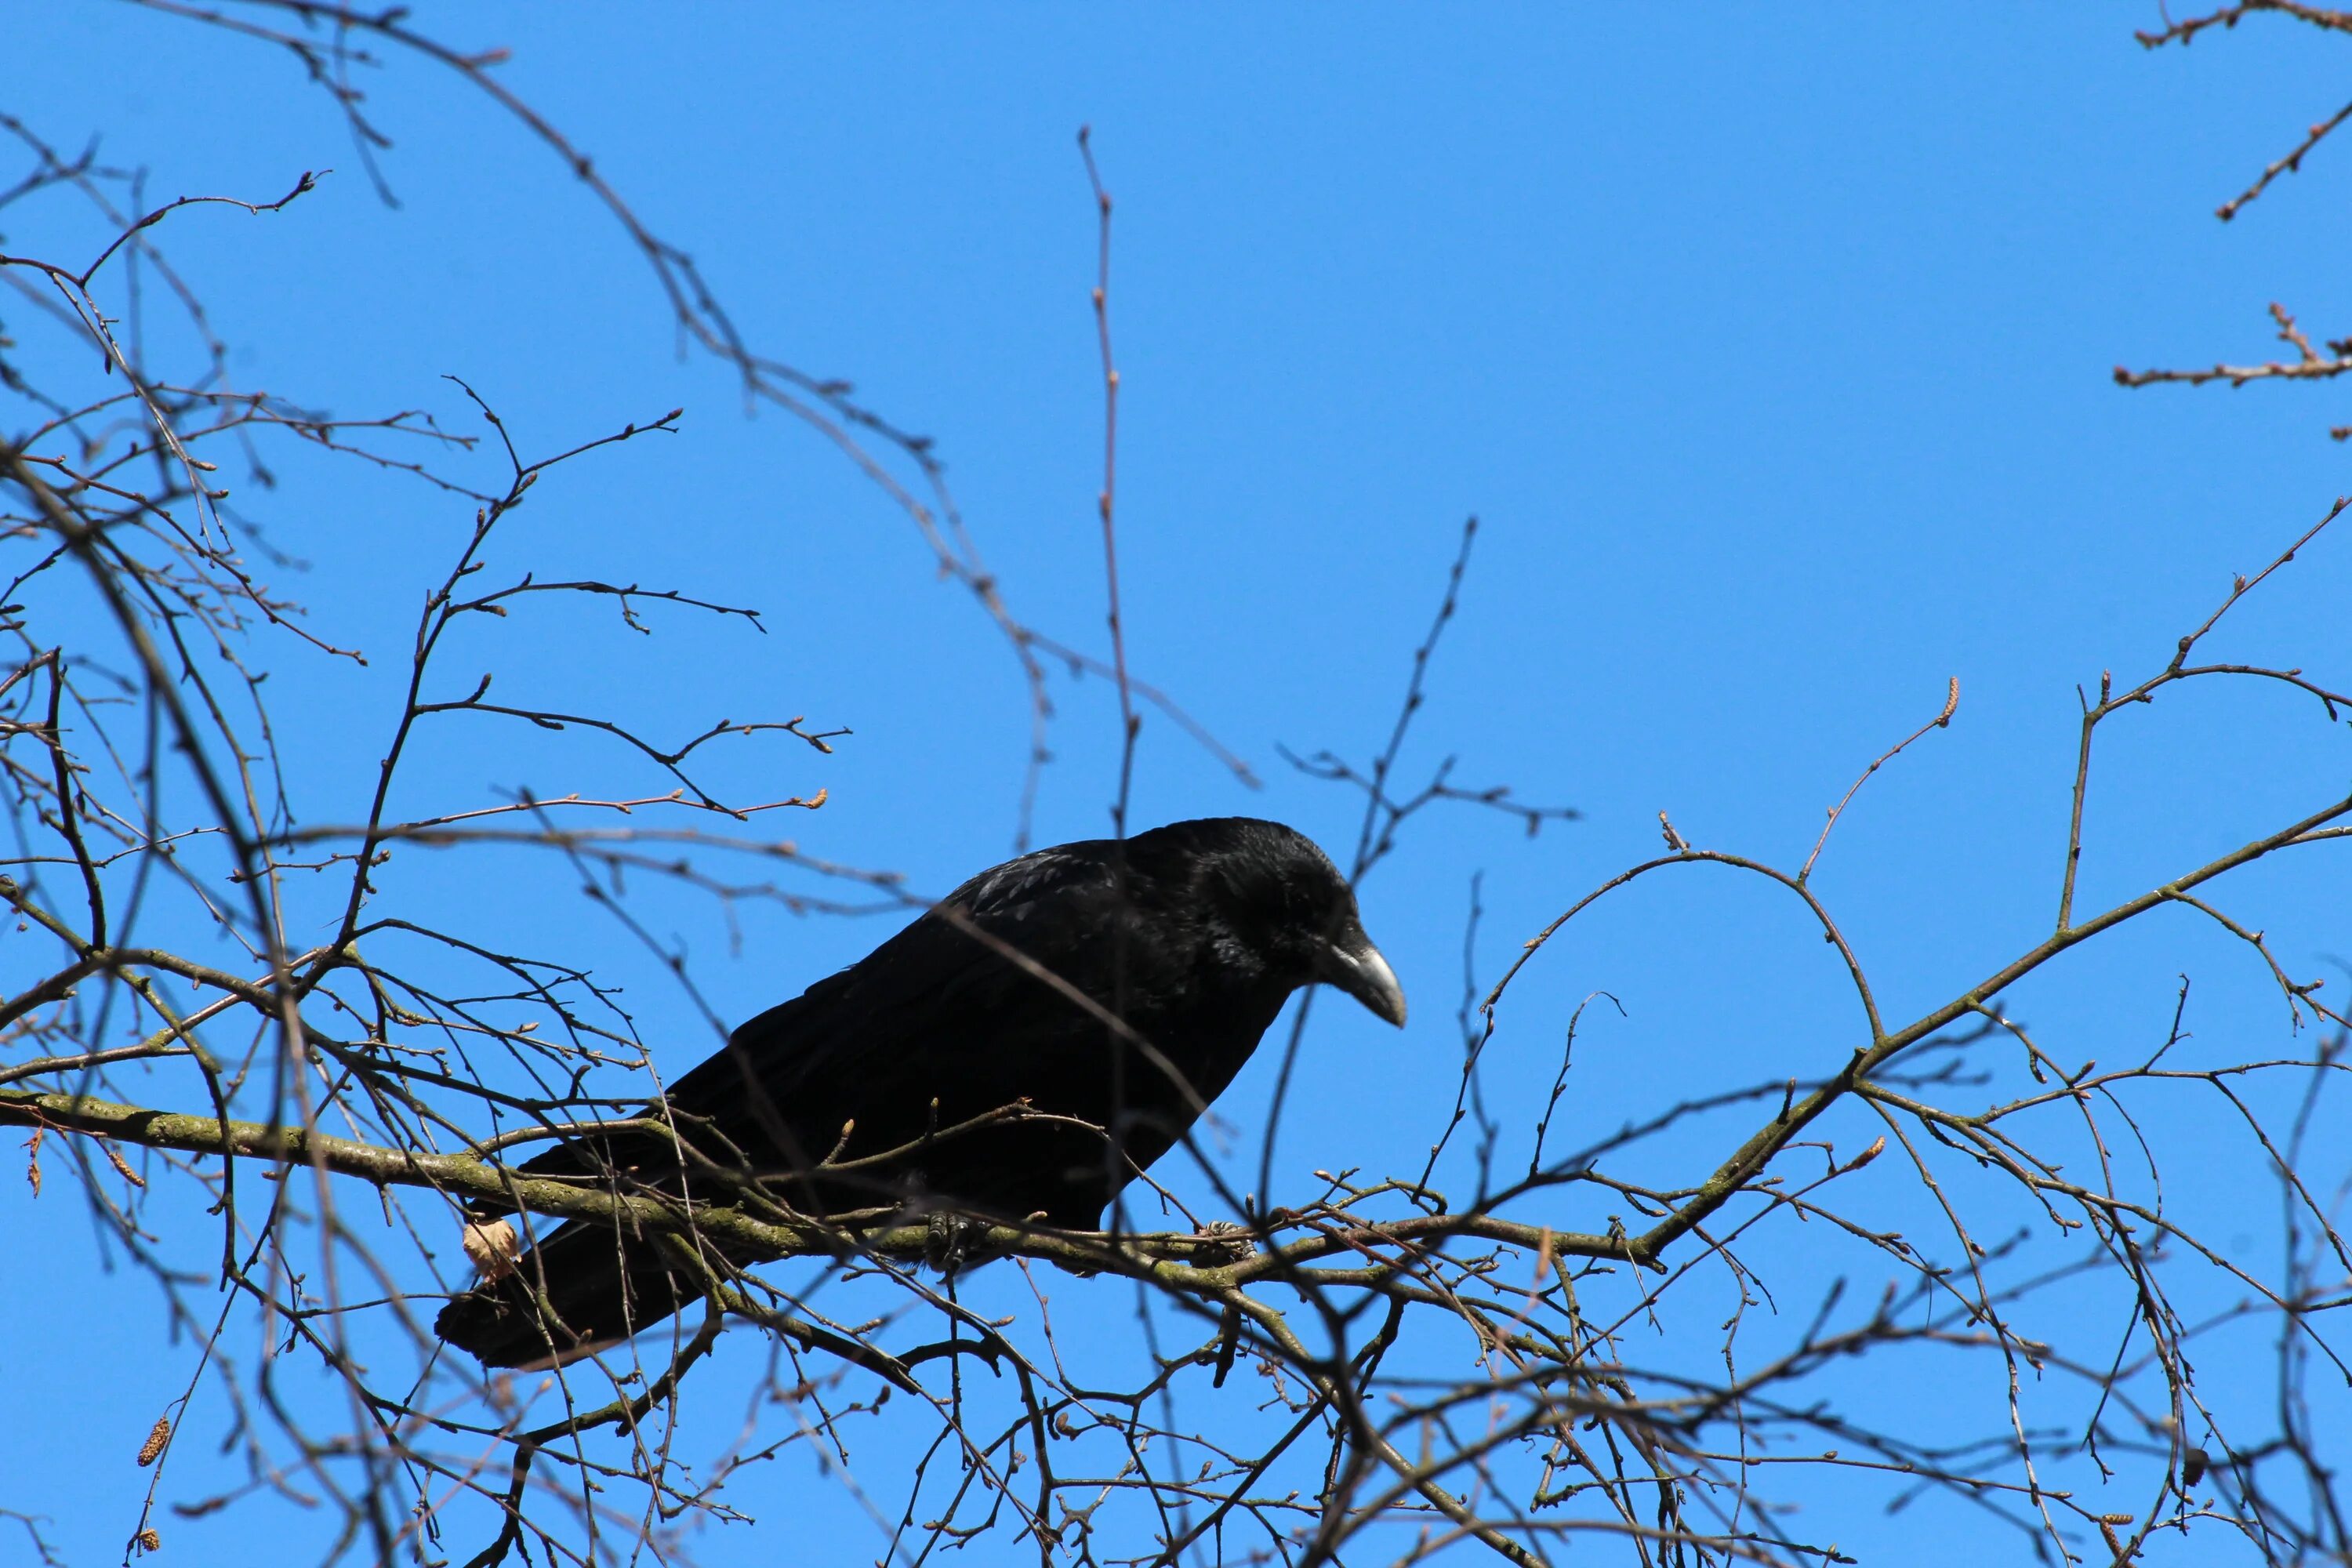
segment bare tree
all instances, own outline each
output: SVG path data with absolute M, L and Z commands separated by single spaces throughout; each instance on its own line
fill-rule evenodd
M 2206 368 L 2133 370 L 2119 364 L 2113 374 L 2117 384 L 2129 388 L 2171 384 L 2238 387 L 2258 381 L 2326 382 L 2352 370 L 2352 338 L 2332 339 L 2316 347 L 2293 313 L 2274 300 L 2267 306 L 2278 340 L 2293 351 L 2293 358 L 2237 363 L 2219 362 Z M 2352 11 L 2305 5 L 2289 0 L 2249 0 L 2178 21 L 2167 17 L 2161 29 L 2138 31 L 2135 37 L 2147 50 L 2189 46 L 2210 29 L 2231 30 L 2249 16 L 2268 16 L 2339 36 L 2352 36 Z M 2309 125 L 2292 149 L 2266 165 L 2252 182 L 2216 208 L 2214 216 L 2225 225 L 2265 194 L 2281 177 L 2300 173 L 2305 160 L 2352 117 L 2352 102 Z M 2352 424 L 2333 426 L 2328 434 L 2338 442 L 2352 437 Z
M 923 1215 L 853 1226 L 801 1215 L 754 1182 L 728 1204 L 520 1173 L 547 1140 L 658 1109 L 658 1079 L 627 1005 L 576 952 L 534 951 L 496 917 L 420 901 L 385 866 L 412 852 L 559 868 L 694 994 L 688 966 L 634 912 L 647 883 L 818 911 L 924 908 L 898 876 L 826 861 L 771 828 L 823 805 L 815 765 L 843 731 L 803 717 L 625 716 L 539 701 L 529 644 L 505 644 L 493 679 L 451 650 L 568 596 L 610 605 L 617 636 L 667 616 L 716 616 L 754 636 L 759 616 L 693 584 L 541 579 L 508 539 L 516 509 L 565 507 L 580 475 L 674 432 L 677 411 L 534 447 L 467 388 L 478 422 L 458 430 L 411 411 L 343 419 L 247 387 L 166 245 L 193 205 L 226 205 L 266 250 L 269 217 L 314 189 L 142 201 L 134 177 L 1 119 L 26 172 L 0 198 L 37 238 L 0 262 L 20 326 L 0 363 L 16 411 L 0 444 L 5 574 L 0 745 L 12 832 L 0 893 L 15 914 L 0 1037 L 0 1122 L 22 1130 L 34 1191 L 69 1183 L 196 1351 L 135 1459 L 152 1477 L 125 1557 L 162 1550 L 173 1519 L 273 1496 L 319 1512 L 330 1562 L 688 1561 L 698 1520 L 730 1518 L 729 1477 L 790 1449 L 823 1455 L 825 1484 L 877 1521 L 893 1563 L 980 1541 L 1050 1564 L 1552 1558 L 1580 1536 L 1638 1563 L 1840 1563 L 1838 1518 L 1941 1492 L 2000 1522 L 2044 1562 L 2126 1563 L 2169 1531 L 2282 1564 L 2352 1559 L 2323 1401 L 2349 1374 L 2327 1326 L 2352 1297 L 2342 1141 L 2328 1137 L 2347 1019 L 2229 908 L 2232 876 L 2277 856 L 2342 854 L 2352 795 L 2319 797 L 2110 906 L 2077 897 L 2099 742 L 2115 726 L 2153 724 L 2184 685 L 2283 689 L 2327 726 L 2347 720 L 2344 678 L 2221 648 L 2234 611 L 2336 523 L 2341 500 L 2221 595 L 2210 616 L 2085 692 L 2048 929 L 1908 1017 L 1891 1011 L 1812 875 L 1872 775 L 1956 720 L 1960 689 L 1859 773 L 1795 868 L 1688 840 L 1662 811 L 1660 852 L 1571 900 L 1489 984 L 1465 973 L 1459 1088 L 1418 1171 L 1318 1170 L 1311 1194 L 1282 1205 L 1217 1184 L 1221 1212 L 1191 1212 L 1160 1187 L 1164 1227 L 1097 1234 L 996 1225 L 976 1239 L 985 1268 L 940 1272 Z M 1664 1087 L 1608 1138 L 1564 1149 L 1550 1136 L 1585 1017 L 1520 1016 L 1511 988 L 1592 907 L 1637 881 L 1726 875 L 1769 884 L 1851 992 L 1843 1034 L 1741 1082 Z M 1139 710 L 1181 714 L 1130 672 L 1118 626 L 1110 198 L 1096 177 L 1105 459 L 1099 514 L 1113 635 L 1099 659 L 1018 620 L 963 527 L 927 441 L 743 340 L 686 254 L 649 230 L 577 147 L 469 57 L 384 12 L 267 0 L 218 13 L 148 0 L 152 9 L 295 52 L 367 149 L 381 143 L 350 72 L 393 59 L 457 73 L 552 149 L 647 261 L 686 340 L 831 441 L 899 507 L 1007 645 L 1028 681 L 1034 780 L 1056 668 L 1109 676 L 1121 699 L 1121 824 Z M 343 818 L 313 804 L 268 677 L 299 663 L 331 688 L 357 658 L 270 584 L 268 539 L 219 477 L 286 443 L 376 469 L 469 521 L 456 556 L 428 574 L 380 762 Z M 717 1242 L 704 1306 L 622 1348 L 541 1373 L 481 1374 L 432 1339 L 431 1307 L 511 1249 L 485 1210 Z M 2286 1047 L 2250 1056 L 2190 1042 L 2185 979 L 2168 1031 L 2095 1061 L 2037 1033 L 2006 999 L 2083 945 L 2174 910 L 2224 931 L 2274 983 Z M 1369 878 L 1427 808 L 1465 803 L 1537 827 L 1569 813 L 1401 769 L 1471 557 L 1470 526 L 1378 751 L 1291 759 L 1362 801 L 1350 875 Z M 2242 1175 L 2274 1185 L 2288 1246 L 2277 1269 L 2255 1270 L 2181 1219 L 2142 1112 L 2188 1100 L 2232 1127 Z M 457 721 L 556 737 L 572 787 L 485 805 L 414 809 L 408 770 Z M 785 799 L 728 799 L 703 763 L 738 736 L 813 781 Z M 1559 1053 L 1549 1102 L 1506 1108 L 1482 1093 L 1481 1066 L 1502 1048 Z M 241 1456 L 245 1484 L 218 1496 L 170 1495 L 171 1458 L 197 1435 Z M 2272 1335 L 2268 1387 L 2200 1384 L 2204 1345 Z M 100 216 L 113 237 L 92 254 L 39 255 L 44 216 L 68 200 Z M 755 1377 L 720 1385 L 701 1375 L 730 1322 L 765 1345 Z M 1070 1303 L 1132 1323 L 1116 1358 L 1069 1346 Z M 1924 1365 L 1964 1367 L 1976 1397 L 1927 1408 L 1901 1390 Z M 49 1557 L 37 1498 L 8 1498 L 0 1521 Z M 200 1391 L 231 1414 L 225 1434 L 183 1431 Z M 1276 1094 L 1255 1194 L 1276 1193 Z M 178 313 L 169 331 L 128 309 L 143 296 Z

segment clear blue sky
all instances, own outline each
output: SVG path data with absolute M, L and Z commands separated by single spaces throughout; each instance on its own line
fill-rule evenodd
M 1281 1166 L 1415 1167 L 1453 1091 L 1468 879 L 1486 871 L 1481 978 L 1587 888 L 1656 848 L 1661 807 L 1693 842 L 1795 865 L 1855 773 L 1963 686 L 1958 719 L 1872 781 L 1816 876 L 1895 1015 L 1933 1005 L 2046 931 L 2056 897 L 2080 683 L 2151 673 L 2221 595 L 2352 488 L 2341 390 L 2122 391 L 2110 367 L 2269 357 L 2268 300 L 2343 332 L 2352 144 L 2332 144 L 2230 226 L 2210 214 L 2343 99 L 2346 53 L 2281 25 L 2150 55 L 2131 40 L 2153 5 L 1640 9 L 423 6 L 425 31 L 515 52 L 499 78 L 567 130 L 661 234 L 691 252 L 750 340 L 936 438 L 968 521 L 1017 611 L 1071 643 L 1102 647 L 1093 216 L 1073 135 L 1086 122 L 1118 205 L 1112 307 L 1123 378 L 1120 512 L 1131 658 L 1264 776 L 1251 792 L 1157 718 L 1142 731 L 1136 822 L 1240 811 L 1286 818 L 1344 853 L 1355 800 L 1292 773 L 1276 748 L 1368 756 L 1384 736 L 1465 513 L 1485 526 L 1407 770 L 1459 753 L 1459 778 L 1585 814 L 1531 843 L 1486 813 L 1433 811 L 1363 891 L 1367 921 L 1414 996 L 1409 1034 L 1318 1007 Z M 652 640 L 609 637 L 587 620 L 483 643 L 484 668 L 523 669 L 546 635 L 542 692 L 589 691 L 660 725 L 797 714 L 856 731 L 830 760 L 775 748 L 722 764 L 743 794 L 832 793 L 791 828 L 809 849 L 944 889 L 1011 849 L 1026 734 L 1014 663 L 897 512 L 821 440 L 680 357 L 647 268 L 545 150 L 457 80 L 405 61 L 368 85 L 397 209 L 378 202 L 337 116 L 287 58 L 125 6 L 49 5 L 11 18 L 9 113 L 151 171 L 149 191 L 276 196 L 306 167 L 336 174 L 274 218 L 193 211 L 167 237 L 257 384 L 348 415 L 419 406 L 464 427 L 461 374 L 538 453 L 684 405 L 683 431 L 562 470 L 519 517 L 512 556 L 758 605 L 771 635 L 667 623 Z M 1509 1104 L 1548 1087 L 1569 1008 L 1604 986 L 1626 1007 L 1580 1039 L 1568 1142 L 1706 1087 L 1822 1070 L 1855 1044 L 1841 974 L 1789 910 L 1749 887 L 1693 876 L 1632 894 L 1545 953 L 1507 1005 L 1491 1089 Z M 103 1275 L 85 1216 L 6 1180 L 0 1199 L 13 1258 L 0 1319 L 12 1355 L 0 1504 L 47 1513 L 75 1568 L 113 1560 L 144 1481 L 128 1456 L 188 1365 L 139 1287 Z M 2348 747 L 2280 695 L 2202 692 L 2126 718 L 2094 795 L 2086 898 L 2137 892 L 2342 791 Z M 257 512 L 316 570 L 292 588 L 379 660 L 355 707 L 288 665 L 283 699 L 306 713 L 318 819 L 354 814 L 415 606 L 469 513 L 413 488 L 328 485 L 298 481 Z M 2067 1059 L 2118 1057 L 2160 1041 L 2184 971 L 2200 1049 L 2249 1058 L 2297 1047 L 2252 955 L 2184 913 L 2081 955 L 2015 1001 Z M 684 905 L 672 917 L 719 1011 L 740 1019 L 866 950 L 883 928 L 746 910 L 743 951 Z M 641 1023 L 674 1071 L 709 1047 L 693 1012 L 557 882 L 452 887 L 415 863 L 417 896 L 559 931 L 638 982 Z M 2334 538 L 2239 612 L 2217 653 L 2346 674 L 2352 541 Z M 2305 976 L 2348 952 L 2340 849 L 2257 871 L 2226 900 Z M 1108 689 L 1063 681 L 1037 838 L 1104 832 L 1117 753 Z M 1832 1532 L 1867 1562 L 1978 1563 L 2023 1546 L 1943 1503 Z M 571 786 L 484 732 L 433 752 L 419 799 Z M 700 1541 L 711 1563 L 766 1563 L 817 1480 L 782 1464 L 740 1481 L 736 1503 L 764 1521 Z M 173 1564 L 251 1563 L 258 1533 L 309 1527 L 268 1501 L 165 1528 Z M 2252 1267 L 2274 1257 L 2270 1188 L 2187 1184 L 2179 1202 L 2221 1226 Z M 2246 1139 L 2210 1115 L 2152 1111 L 2184 1170 L 2252 1169 Z M 871 1527 L 828 1502 L 794 1540 L 803 1561 L 868 1561 Z M 1249 1175 L 1271 1077 L 1261 1060 L 1220 1105 Z M 173 1482 L 198 1496 L 220 1475 L 199 1449 Z M 1788 1286 L 1808 1308 L 1821 1283 L 1792 1251 Z M 2222 1550 L 2219 1529 L 2151 1560 Z M 53 241 L 19 216 L 6 248 Z

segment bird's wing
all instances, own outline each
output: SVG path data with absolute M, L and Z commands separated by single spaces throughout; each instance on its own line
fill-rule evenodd
M 1036 1076 L 1068 1071 L 1071 1051 L 1101 1046 L 1104 1029 L 1063 992 L 1020 960 L 1025 958 L 1089 996 L 1111 994 L 1113 951 L 1141 978 L 1156 966 L 1146 942 L 1104 942 L 1106 929 L 1135 919 L 1129 900 L 1121 898 L 1113 846 L 1090 842 L 1035 852 L 981 874 L 856 963 L 738 1027 L 726 1048 L 677 1081 L 667 1099 L 675 1109 L 709 1120 L 740 1147 L 778 1146 L 793 1161 L 824 1159 L 853 1117 L 866 1128 L 858 1144 L 898 1132 L 919 1136 L 921 1126 L 898 1127 L 939 1100 L 941 1116 L 976 1115 L 1035 1092 Z

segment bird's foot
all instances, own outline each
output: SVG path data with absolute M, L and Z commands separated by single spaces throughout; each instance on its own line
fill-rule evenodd
M 1255 1237 L 1247 1226 L 1233 1221 L 1213 1221 L 1202 1226 L 1197 1234 L 1204 1245 L 1196 1253 L 1196 1262 L 1210 1267 L 1223 1267 L 1236 1264 L 1255 1255 L 1258 1249 Z
M 943 1276 L 952 1277 L 972 1263 L 980 1261 L 978 1239 L 991 1227 L 984 1222 L 949 1212 L 932 1210 L 926 1217 L 925 1262 Z

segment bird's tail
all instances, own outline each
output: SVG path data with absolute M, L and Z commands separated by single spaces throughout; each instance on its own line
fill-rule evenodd
M 702 1293 L 668 1264 L 653 1237 L 623 1237 L 609 1226 L 575 1224 L 562 1226 L 519 1258 L 509 1271 L 452 1300 L 437 1316 L 434 1330 L 440 1339 L 494 1367 L 557 1366 L 612 1344 L 672 1315 Z

